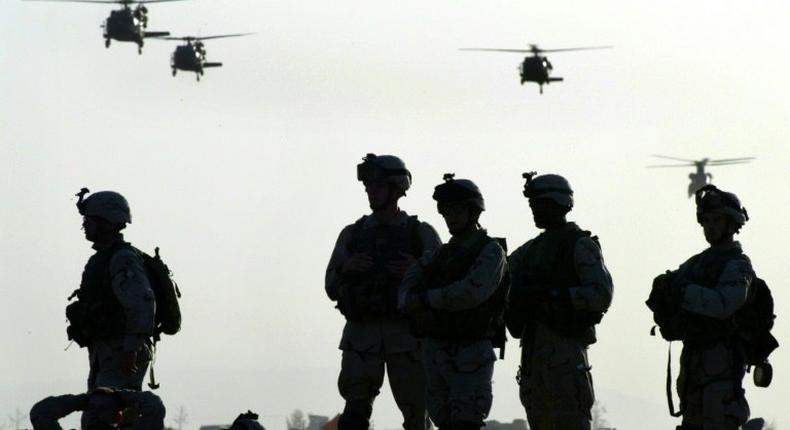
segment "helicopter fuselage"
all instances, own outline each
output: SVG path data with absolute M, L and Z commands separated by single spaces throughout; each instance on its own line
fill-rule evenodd
M 192 71 L 197 73 L 201 73 L 203 68 L 203 64 L 205 61 L 205 52 L 198 49 L 192 43 L 184 45 L 177 46 L 171 57 L 171 67 L 175 69 L 187 71 Z
M 551 82 L 564 80 L 560 77 L 551 77 L 551 74 L 553 67 L 547 57 L 536 55 L 525 57 L 519 68 L 522 85 L 527 82 L 534 82 L 539 84 L 542 94 L 542 86 Z
M 110 15 L 106 20 L 104 24 L 104 35 L 105 39 L 112 39 L 120 41 L 134 42 L 141 46 L 145 35 L 143 22 L 134 16 L 133 11 L 127 8 L 117 10 L 113 10 Z

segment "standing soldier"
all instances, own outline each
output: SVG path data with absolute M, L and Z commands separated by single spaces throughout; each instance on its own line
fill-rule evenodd
M 707 185 L 696 192 L 696 217 L 703 230 L 705 239 L 711 245 L 708 249 L 692 257 L 680 266 L 678 270 L 661 275 L 656 280 L 648 305 L 655 308 L 657 322 L 662 321 L 662 312 L 654 305 L 661 300 L 671 316 L 661 327 L 662 335 L 668 339 L 683 340 L 680 371 L 677 387 L 681 402 L 682 424 L 678 429 L 721 430 L 736 430 L 748 419 L 749 409 L 742 386 L 747 360 L 748 346 L 740 342 L 738 331 L 749 328 L 752 321 L 735 320 L 739 310 L 743 309 L 747 302 L 764 284 L 759 284 L 748 257 L 744 254 L 741 245 L 734 238 L 749 217 L 735 194 L 722 191 L 712 185 Z M 775 339 L 771 338 L 766 355 L 776 347 Z M 768 315 L 754 315 L 758 318 L 774 319 L 770 311 Z
M 83 200 L 84 195 L 89 191 L 84 188 L 79 194 L 78 209 L 83 218 L 82 225 L 86 239 L 93 243 L 94 255 L 90 257 L 83 271 L 80 287 L 72 296 L 79 299 L 67 306 L 66 313 L 70 324 L 67 330 L 69 338 L 83 347 L 88 347 L 90 368 L 88 383 L 89 391 L 99 386 L 117 389 L 141 390 L 145 373 L 152 356 L 150 339 L 154 332 L 155 300 L 142 257 L 138 251 L 125 241 L 121 232 L 131 220 L 130 210 L 126 199 L 116 192 L 108 191 L 97 192 Z
M 454 179 L 452 174 L 446 174 L 444 182 L 436 187 L 433 196 L 452 236 L 451 240 L 433 253 L 424 255 L 407 273 L 401 287 L 398 307 L 411 316 L 415 333 L 424 338 L 423 353 L 427 383 L 427 406 L 431 420 L 441 429 L 464 430 L 476 430 L 483 426 L 492 404 L 492 379 L 495 356 L 495 341 L 501 341 L 504 336 L 502 317 L 507 296 L 506 269 L 506 253 L 496 239 L 490 238 L 477 221 L 485 207 L 482 195 L 474 182 L 464 179 Z
M 512 282 L 506 319 L 510 333 L 521 340 L 522 349 L 521 364 L 518 378 L 521 401 L 525 408 L 530 427 L 535 430 L 588 430 L 591 426 L 591 409 L 594 402 L 594 393 L 587 353 L 588 346 L 596 341 L 594 325 L 598 323 L 610 304 L 613 292 L 612 280 L 605 266 L 597 238 L 565 219 L 573 205 L 573 192 L 567 180 L 559 175 L 548 174 L 534 177 L 535 173 L 523 174 L 526 179 L 524 194 L 528 199 L 536 227 L 545 231 L 516 250 L 508 259 Z
M 374 400 L 379 393 L 386 370 L 395 400 L 404 417 L 403 427 L 409 430 L 424 429 L 426 425 L 424 397 L 424 381 L 419 341 L 409 333 L 409 321 L 397 312 L 397 292 L 405 271 L 422 254 L 439 246 L 441 242 L 435 230 L 429 225 L 399 209 L 398 201 L 411 186 L 411 175 L 402 160 L 394 156 L 368 154 L 357 167 L 357 179 L 363 182 L 372 214 L 361 218 L 341 231 L 326 271 L 325 288 L 330 299 L 337 302 L 337 307 L 347 319 L 340 344 L 342 355 L 341 370 L 338 381 L 339 390 L 346 403 L 338 425 L 341 430 L 359 430 L 368 428 Z

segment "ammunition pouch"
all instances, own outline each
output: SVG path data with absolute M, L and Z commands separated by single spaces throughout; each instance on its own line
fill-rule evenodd
M 362 322 L 378 320 L 384 317 L 397 315 L 396 304 L 397 290 L 387 282 L 352 282 L 345 280 L 341 282 L 341 294 L 337 301 L 337 308 L 349 321 Z

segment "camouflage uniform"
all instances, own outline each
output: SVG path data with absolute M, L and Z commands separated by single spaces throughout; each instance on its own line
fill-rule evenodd
M 535 320 L 527 323 L 525 332 L 521 336 L 522 353 L 520 375 L 520 394 L 531 428 L 538 430 L 573 430 L 590 429 L 591 409 L 594 402 L 594 393 L 587 352 L 588 346 L 596 341 L 595 330 L 591 327 L 573 334 L 561 332 L 545 322 Z M 577 286 L 569 288 L 571 311 L 604 312 L 611 302 L 613 287 L 610 275 L 604 264 L 600 248 L 588 235 L 581 235 L 572 245 L 573 268 L 579 282 Z M 525 285 L 521 283 L 526 266 L 537 263 L 524 259 L 530 253 L 530 247 L 537 245 L 534 238 L 512 253 L 508 258 L 513 294 L 531 294 L 524 289 L 546 287 L 538 285 Z M 536 253 L 540 261 L 553 251 L 555 233 L 548 230 Z M 574 223 L 567 223 L 558 233 L 580 230 Z
M 152 356 L 150 337 L 154 334 L 156 303 L 142 257 L 139 252 L 123 240 L 123 235 L 118 232 L 132 220 L 129 205 L 124 196 L 112 191 L 103 191 L 91 194 L 88 198 L 83 200 L 84 195 L 90 191 L 84 187 L 78 194 L 77 208 L 82 216 L 87 239 L 93 242 L 95 253 L 88 261 L 83 272 L 79 290 L 74 293 L 79 299 L 66 307 L 66 314 L 70 324 L 66 333 L 82 347 L 88 346 L 90 371 L 87 384 L 89 390 L 99 386 L 117 389 L 141 390 L 146 370 Z M 88 236 L 95 234 L 96 218 L 118 227 L 103 236 Z M 123 357 L 136 352 L 136 371 L 129 374 L 124 368 Z
M 155 304 L 154 295 L 147 276 L 141 256 L 120 236 L 116 242 L 101 248 L 94 246 L 97 252 L 90 258 L 84 269 L 81 290 L 98 279 L 108 280 L 115 299 L 122 309 L 123 317 L 116 323 L 109 323 L 107 326 L 123 325 L 119 327 L 113 327 L 110 332 L 90 339 L 88 346 L 90 369 L 88 380 L 88 390 L 100 386 L 123 389 L 141 390 L 145 373 L 152 356 L 150 338 L 154 330 Z M 120 357 L 121 352 L 132 352 L 137 351 L 137 371 L 130 375 L 125 373 L 121 366 Z M 104 277 L 108 271 L 108 277 Z
M 30 419 L 34 430 L 63 430 L 57 421 L 74 412 L 83 411 L 82 429 L 103 428 L 109 428 L 107 423 L 112 421 L 117 415 L 119 411 L 127 411 L 123 421 L 129 424 L 123 428 L 131 430 L 162 430 L 165 416 L 165 408 L 158 396 L 150 392 L 143 392 L 124 390 L 107 390 L 105 392 L 47 397 L 34 405 L 30 412 Z M 129 417 L 132 413 L 136 417 Z
M 701 338 L 684 340 L 680 373 L 677 383 L 683 414 L 683 428 L 711 430 L 735 430 L 749 418 L 749 409 L 742 386 L 745 369 L 744 357 L 734 337 L 709 332 L 710 325 L 693 327 L 695 319 L 690 319 L 691 329 L 705 332 Z M 731 316 L 746 303 L 749 287 L 755 275 L 748 258 L 744 255 L 740 244 L 735 242 L 729 246 L 722 248 L 712 247 L 681 265 L 678 271 L 687 281 L 681 304 L 682 309 L 696 316 L 725 325 Z
M 490 410 L 492 403 L 492 379 L 494 362 L 496 358 L 491 340 L 484 337 L 456 340 L 429 336 L 424 338 L 423 353 L 427 383 L 427 408 L 432 421 L 440 428 L 464 429 L 481 427 Z M 428 289 L 426 298 L 429 309 L 425 312 L 456 312 L 477 310 L 493 296 L 500 285 L 506 270 L 506 255 L 501 246 L 489 237 L 487 242 L 469 267 L 462 279 L 438 288 Z M 469 249 L 486 234 L 484 230 L 479 230 L 465 237 L 453 237 L 448 244 L 420 258 L 419 263 L 412 266 L 404 277 L 399 298 L 399 308 L 404 309 L 410 294 L 418 289 L 428 271 L 446 247 L 451 246 Z
M 339 348 L 343 351 L 338 386 L 341 395 L 345 400 L 344 425 L 366 428 L 372 412 L 373 403 L 383 383 L 385 368 L 395 400 L 404 418 L 403 426 L 407 429 L 425 429 L 425 414 L 423 372 L 420 355 L 420 342 L 410 333 L 408 319 L 393 312 L 384 312 L 378 319 L 361 321 L 346 320 Z M 340 273 L 341 268 L 352 252 L 355 223 L 344 228 L 338 238 L 326 271 L 325 290 L 330 299 L 336 302 L 339 298 L 344 280 Z M 418 222 L 417 231 L 423 253 L 439 246 L 441 242 L 435 230 L 428 223 Z M 360 221 L 362 230 L 374 229 L 380 224 L 374 216 L 366 216 Z M 402 210 L 398 216 L 397 225 L 405 228 L 411 218 Z

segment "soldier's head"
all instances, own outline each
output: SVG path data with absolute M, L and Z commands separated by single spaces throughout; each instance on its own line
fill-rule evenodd
M 444 182 L 436 186 L 432 197 L 437 201 L 437 209 L 444 219 L 451 234 L 456 235 L 479 228 L 479 216 L 485 209 L 484 199 L 478 186 L 469 179 L 455 179 L 454 174 L 449 173 L 444 175 Z
M 124 412 L 126 407 L 115 394 L 114 389 L 103 387 L 98 387 L 88 393 L 87 406 L 83 413 L 82 422 L 86 429 L 91 430 L 101 430 L 116 429 L 120 427 L 124 420 Z
M 411 185 L 412 177 L 404 162 L 398 157 L 391 155 L 382 155 L 368 154 L 363 158 L 363 162 L 357 165 L 357 179 L 364 184 L 370 207 L 374 211 L 378 211 L 390 206 L 396 205 L 399 198 L 405 195 Z
M 83 228 L 85 232 L 86 239 L 93 242 L 117 235 L 131 220 L 130 208 L 126 199 L 119 193 L 112 191 L 103 191 L 92 194 L 86 198 L 83 196 L 89 192 L 87 188 L 83 188 L 77 195 L 79 199 L 76 206 L 83 217 Z
M 749 219 L 747 212 L 735 194 L 723 191 L 712 185 L 706 185 L 698 190 L 695 194 L 697 221 L 703 228 L 706 241 L 712 245 L 723 244 L 732 241 L 733 237 Z
M 536 227 L 541 228 L 549 228 L 563 225 L 566 221 L 566 214 L 571 211 L 574 203 L 573 191 L 567 179 L 559 175 L 554 174 L 536 175 L 535 171 L 521 175 L 526 180 L 523 193 L 528 199 Z
M 224 430 L 265 430 L 263 426 L 258 422 L 258 414 L 252 412 L 248 410 L 246 413 L 242 413 L 236 418 L 231 426 Z

